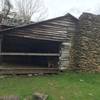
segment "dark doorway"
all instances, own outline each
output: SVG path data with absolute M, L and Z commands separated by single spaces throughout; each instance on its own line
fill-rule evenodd
M 55 53 L 59 54 L 59 49 L 60 43 L 58 42 L 43 40 L 31 39 L 19 37 L 5 36 L 2 42 L 2 52 L 7 53 L 13 53 L 11 52 L 16 53 Z M 2 58 L 3 63 L 14 64 L 27 66 L 46 67 L 48 66 L 48 63 L 49 61 L 55 63 L 56 65 L 59 59 L 58 58 L 60 57 L 56 56 L 29 56 L 23 55 L 25 56 L 13 55 L 14 56 L 10 55 L 9 56 L 7 55 L 3 55 Z

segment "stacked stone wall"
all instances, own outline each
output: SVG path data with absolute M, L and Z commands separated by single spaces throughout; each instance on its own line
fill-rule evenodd
M 71 42 L 70 56 L 70 60 L 69 69 L 75 71 L 79 71 L 80 69 L 79 65 L 80 59 L 80 47 L 81 49 L 80 44 L 81 39 L 80 41 L 81 37 L 80 39 L 81 36 L 80 33 L 80 29 L 79 20 L 77 20 L 77 22 L 75 24 L 75 30 L 73 34 L 73 36 Z
M 100 71 L 100 16 L 87 13 L 83 13 L 80 18 L 79 21 L 80 19 L 80 54 L 79 59 L 80 59 L 79 64 L 78 68 L 79 67 L 81 71 L 91 71 L 95 72 L 96 71 Z

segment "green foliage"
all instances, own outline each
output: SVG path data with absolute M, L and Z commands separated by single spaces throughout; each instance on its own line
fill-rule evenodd
M 34 92 L 41 92 L 49 95 L 49 99 L 47 100 L 100 100 L 100 74 L 84 73 L 72 73 L 66 72 L 68 73 L 64 73 L 57 75 L 53 75 L 39 76 L 27 77 L 19 76 L 21 77 L 16 76 L 5 78 L 0 78 L 0 94 L 1 96 L 6 95 L 17 95 L 21 97 L 21 100 L 27 96 L 31 96 Z

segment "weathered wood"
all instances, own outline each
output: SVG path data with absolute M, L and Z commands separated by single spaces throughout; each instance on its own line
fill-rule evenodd
M 73 31 L 74 33 L 76 19 L 70 15 L 67 15 L 63 16 L 59 18 L 54 18 L 54 19 L 41 22 L 32 24 L 31 25 L 27 25 L 22 27 L 18 27 L 7 31 L 5 32 L 3 32 L 3 34 L 11 36 L 11 35 L 14 36 L 14 35 L 16 36 L 20 36 L 24 38 L 30 38 L 34 39 L 34 38 L 43 40 L 58 41 L 62 41 L 62 42 L 66 40 L 68 35 L 70 35 L 69 30 L 70 32 Z
M 57 33 L 53 34 L 55 30 L 51 29 L 51 31 L 45 30 L 46 31 L 42 30 L 36 30 L 32 31 L 34 30 L 31 31 L 38 34 L 40 34 L 42 33 L 42 35 L 51 35 L 54 36 L 52 35 L 61 36 L 61 34 L 66 35 L 67 31 L 65 30 L 56 30 L 56 32 Z M 47 34 L 43 34 L 43 32 L 45 33 Z
M 77 19 L 72 16 L 69 14 L 64 16 L 63 16 L 60 18 L 54 18 L 54 19 L 32 24 L 19 27 L 13 28 L 9 30 L 3 31 L 0 33 L 4 35 L 4 42 L 3 50 L 4 50 L 0 55 L 7 58 L 8 59 L 10 58 L 11 62 L 14 56 L 17 56 L 14 58 L 18 59 L 17 57 L 21 58 L 19 60 L 22 58 L 24 58 L 23 56 L 31 58 L 31 56 L 34 56 L 32 62 L 35 58 L 36 57 L 38 60 L 37 62 L 39 63 L 39 59 L 37 58 L 41 58 L 41 56 L 47 60 L 43 61 L 45 63 L 49 65 L 45 65 L 49 67 L 50 66 L 58 67 L 58 62 L 62 62 L 59 64 L 61 65 L 60 68 L 63 68 L 69 65 L 69 61 L 68 56 L 69 58 L 70 47 L 65 49 L 66 45 L 62 51 L 61 49 L 62 53 L 61 54 L 59 48 L 61 44 L 61 43 L 66 42 L 71 43 L 73 35 L 74 33 L 75 35 L 76 21 Z M 0 69 L 0 73 L 4 73 L 9 74 L 13 73 L 18 74 L 25 74 L 42 73 L 53 73 L 58 72 L 58 69 L 54 70 L 56 69 L 22 69 L 9 69 L 5 68 L 7 69 Z M 51 52 L 51 53 L 34 53 L 35 52 Z M 25 52 L 34 52 L 32 53 L 23 53 Z M 26 46 L 25 48 L 20 46 L 24 46 L 22 45 Z M 22 54 L 21 52 L 17 53 L 19 52 L 17 51 L 22 51 Z M 5 58 L 4 61 L 7 61 Z M 53 52 L 55 52 L 57 53 L 52 53 Z M 43 46 L 42 49 L 41 46 L 42 46 Z M 38 57 L 35 56 L 40 56 Z M 29 46 L 28 44 L 29 42 Z M 40 51 L 40 47 L 41 49 Z M 68 50 L 68 54 L 67 52 Z M 54 46 L 51 46 L 52 45 Z M 49 59 L 50 58 L 52 59 Z
M 15 55 L 20 56 L 60 56 L 60 54 L 58 53 L 3 53 L 5 52 L 1 53 L 0 54 L 1 55 L 13 56 L 17 56 Z
M 68 43 L 64 42 L 66 43 L 62 43 L 60 51 L 59 62 L 59 64 L 60 68 L 59 66 L 60 70 L 64 70 L 68 69 L 69 65 L 69 59 L 70 55 L 71 43 L 70 42 Z
M 0 74 L 44 74 L 57 73 L 59 72 L 59 69 L 57 68 L 27 68 L 29 67 L 25 68 L 20 68 L 22 67 L 18 68 L 12 68 L 8 67 L 10 68 L 0 68 Z
M 0 36 L 0 54 L 2 52 L 2 47 L 1 49 L 2 45 L 2 36 Z M 2 56 L 0 55 L 0 64 L 2 61 Z
M 26 38 L 33 39 L 38 39 L 36 40 L 40 39 L 43 40 L 56 41 L 61 42 L 67 39 L 62 38 L 58 39 L 55 37 L 56 38 L 52 37 L 54 38 L 50 37 L 52 38 L 48 37 L 44 38 L 46 37 L 39 37 L 39 35 L 33 37 L 29 35 L 16 35 L 10 34 L 12 35 L 9 34 L 8 36 L 14 36 Z
M 39 30 L 35 31 L 36 30 L 29 32 L 28 30 L 24 32 L 25 31 L 22 31 L 18 32 L 19 35 L 27 35 L 27 31 L 32 37 L 34 32 L 34 35 L 39 35 L 52 37 L 56 37 L 59 38 L 60 37 L 64 38 L 68 35 L 67 34 L 66 35 L 67 31 L 57 31 L 55 32 L 57 33 L 53 34 L 54 31 L 44 31 Z M 12 34 L 14 35 L 13 32 Z M 42 33 L 44 32 L 44 34 Z M 33 33 L 32 34 L 32 32 L 33 32 Z M 9 35 L 9 34 L 8 33 L 8 35 Z M 11 35 L 11 34 L 10 33 L 10 35 Z M 62 34 L 62 35 L 61 36 L 61 34 Z M 56 35 L 57 36 L 55 36 L 55 35 Z

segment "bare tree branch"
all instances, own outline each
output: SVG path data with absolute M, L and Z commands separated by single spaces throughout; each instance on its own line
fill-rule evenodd
M 36 20 L 33 21 L 40 21 L 46 18 L 47 16 L 47 10 L 44 5 L 42 1 L 43 0 L 14 0 L 15 2 L 15 6 L 13 2 L 13 6 L 12 7 L 11 0 L 0 0 L 0 11 L 1 9 L 0 14 L 0 23 L 6 24 L 9 23 L 7 24 L 11 23 L 10 24 L 15 22 L 15 20 L 19 22 L 20 19 L 20 23 L 24 24 L 26 23 L 30 23 L 30 21 L 32 18 Z M 10 23 L 9 21 L 10 19 Z
M 34 16 L 36 13 L 38 15 L 37 18 L 39 21 L 39 17 L 41 19 L 45 18 L 43 16 L 47 17 L 45 16 L 46 12 L 46 9 L 44 5 L 43 4 L 42 0 L 16 0 L 16 4 L 17 10 L 19 12 L 17 12 L 20 18 L 22 18 L 24 21 L 29 22 L 31 20 L 32 16 Z
M 1 0 L 1 5 L 0 3 L 1 8 L 1 12 L 0 16 L 1 14 L 0 18 L 0 22 L 2 22 L 2 20 L 5 20 L 9 14 L 12 7 L 13 7 L 10 1 L 11 0 Z

